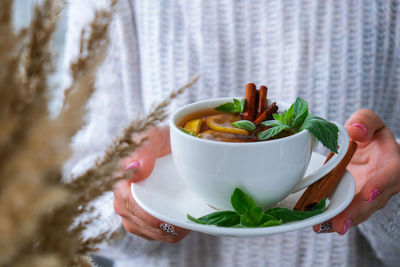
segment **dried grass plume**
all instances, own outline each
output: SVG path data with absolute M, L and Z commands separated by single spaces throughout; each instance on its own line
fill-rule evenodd
M 108 44 L 108 30 L 116 3 L 114 0 L 109 11 L 97 11 L 93 20 L 81 35 L 79 56 L 71 65 L 72 85 L 65 90 L 65 100 L 63 108 L 58 117 L 54 119 L 49 116 L 48 106 L 50 91 L 48 80 L 54 69 L 50 43 L 57 25 L 59 15 L 64 1 L 45 0 L 35 8 L 34 18 L 29 26 L 16 33 L 12 23 L 13 0 L 0 0 L 0 106 L 0 266 L 91 266 L 90 258 L 86 255 L 96 250 L 96 245 L 104 240 L 109 234 L 103 233 L 96 237 L 86 240 L 82 240 L 82 233 L 91 221 L 83 221 L 74 225 L 75 220 L 88 210 L 89 203 L 107 191 L 111 190 L 117 179 L 112 175 L 119 170 L 122 158 L 135 150 L 140 144 L 132 141 L 131 134 L 140 133 L 162 121 L 166 116 L 166 109 L 171 101 L 197 80 L 174 92 L 145 117 L 137 119 L 129 124 L 120 136 L 94 166 L 68 184 L 62 182 L 62 166 L 71 154 L 69 146 L 71 138 L 84 125 L 83 116 L 86 111 L 86 103 L 94 90 L 95 74 L 106 53 Z

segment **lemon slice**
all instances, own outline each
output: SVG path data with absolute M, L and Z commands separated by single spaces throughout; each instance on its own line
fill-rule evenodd
M 228 114 L 218 114 L 216 115 L 210 116 L 206 118 L 206 123 L 209 128 L 215 131 L 219 132 L 223 132 L 242 135 L 249 135 L 248 131 L 247 131 L 243 129 L 237 128 L 231 125 L 233 121 L 234 122 L 240 120 L 240 117 L 236 115 Z
M 185 123 L 184 128 L 185 130 L 194 134 L 195 135 L 197 135 L 199 132 L 201 128 L 202 123 L 202 119 L 193 119 L 195 120 L 191 120 Z

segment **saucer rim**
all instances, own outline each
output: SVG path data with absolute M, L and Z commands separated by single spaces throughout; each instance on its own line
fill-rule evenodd
M 355 182 L 353 177 L 347 169 L 340 183 L 347 183 L 348 185 L 346 197 L 334 210 L 329 210 L 329 205 L 327 210 L 322 213 L 306 219 L 299 221 L 285 223 L 278 226 L 258 228 L 228 227 L 220 227 L 212 225 L 205 225 L 197 224 L 188 220 L 186 217 L 179 220 L 177 220 L 152 209 L 149 205 L 145 203 L 137 192 L 137 188 L 141 188 L 134 185 L 140 185 L 144 184 L 140 182 L 135 184 L 131 183 L 131 192 L 137 203 L 142 209 L 151 215 L 160 220 L 173 225 L 190 230 L 218 236 L 247 237 L 257 237 L 281 233 L 293 231 L 297 230 L 318 224 L 328 220 L 334 217 L 345 209 L 350 204 L 354 197 L 355 191 Z M 312 157 L 323 157 L 320 153 L 313 152 Z M 170 154 L 162 158 L 169 157 L 172 161 L 172 156 Z M 190 195 L 196 197 L 193 192 L 189 192 Z M 179 179 L 181 178 L 175 177 L 174 179 Z M 337 194 L 336 190 L 333 194 Z M 207 205 L 205 201 L 203 205 Z

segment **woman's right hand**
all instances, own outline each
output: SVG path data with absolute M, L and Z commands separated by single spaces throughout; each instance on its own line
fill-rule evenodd
M 123 225 L 127 232 L 134 234 L 148 240 L 157 240 L 169 243 L 176 243 L 183 239 L 190 231 L 166 223 L 152 216 L 144 211 L 136 202 L 131 193 L 131 183 L 140 181 L 148 177 L 151 173 L 154 167 L 155 162 L 157 158 L 169 154 L 171 151 L 169 137 L 169 127 L 164 127 L 160 128 L 154 128 L 147 132 L 147 138 L 146 143 L 131 155 L 123 161 L 125 169 L 135 169 L 134 177 L 118 182 L 114 189 L 114 209 L 117 214 L 121 216 Z

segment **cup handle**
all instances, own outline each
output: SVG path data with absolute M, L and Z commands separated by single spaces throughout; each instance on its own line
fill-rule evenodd
M 344 157 L 348 149 L 349 145 L 349 137 L 347 132 L 345 128 L 341 124 L 335 123 L 339 129 L 338 138 L 338 143 L 339 147 L 338 149 L 338 153 L 333 156 L 328 162 L 312 173 L 304 177 L 296 186 L 291 193 L 294 193 L 305 188 L 311 184 L 315 182 L 327 174 L 335 168 L 340 162 Z

